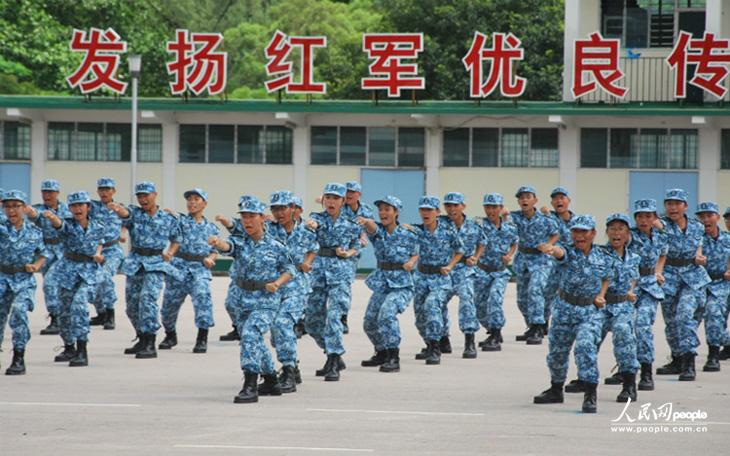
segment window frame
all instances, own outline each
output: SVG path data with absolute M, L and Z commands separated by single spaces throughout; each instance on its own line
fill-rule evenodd
M 129 125 L 131 133 L 131 123 L 127 124 L 122 122 L 95 122 L 55 121 L 48 121 L 46 125 L 46 161 L 59 162 L 65 161 L 74 162 L 97 162 L 120 163 L 130 163 L 131 157 L 124 159 L 124 151 L 120 150 L 120 160 L 108 160 L 108 151 L 109 141 L 107 136 L 109 124 L 120 125 Z M 95 150 L 93 159 L 78 159 L 73 155 L 73 151 L 78 149 L 78 133 L 80 124 L 102 124 L 101 138 Z M 74 127 L 70 130 L 64 130 L 70 132 L 69 145 L 69 153 L 67 158 L 53 158 L 50 156 L 51 148 L 51 136 L 49 132 L 52 124 L 69 124 Z M 142 161 L 145 163 L 162 163 L 163 138 L 162 131 L 162 124 L 154 123 L 138 123 L 138 133 L 141 128 L 157 127 L 160 132 L 160 137 L 159 160 L 152 161 L 148 160 Z M 137 148 L 139 148 L 139 133 L 137 136 Z
M 468 153 L 468 166 L 445 165 L 444 160 L 445 156 L 444 151 L 445 141 L 442 140 L 441 153 L 441 160 L 440 167 L 445 168 L 511 168 L 516 169 L 520 168 L 543 169 L 558 169 L 560 165 L 560 133 L 558 127 L 543 127 L 506 126 L 508 127 L 466 127 L 444 128 L 443 133 L 450 131 L 461 129 L 468 129 L 469 133 L 468 142 L 469 146 Z M 557 131 L 556 158 L 554 166 L 536 166 L 531 164 L 532 153 L 533 149 L 533 130 L 553 130 Z M 503 138 L 504 130 L 526 130 L 527 140 L 527 151 L 526 164 L 523 166 L 504 166 L 503 163 L 504 142 Z M 497 134 L 497 148 L 496 152 L 497 164 L 492 166 L 474 165 L 474 130 L 494 130 Z
M 202 164 L 225 165 L 277 165 L 289 166 L 293 165 L 294 159 L 294 142 L 292 129 L 285 125 L 273 124 L 249 124 L 227 123 L 185 123 L 179 124 L 178 133 L 178 140 L 177 163 L 184 164 Z M 200 162 L 180 161 L 181 129 L 184 126 L 203 126 L 205 134 L 204 145 L 204 161 Z M 228 126 L 233 127 L 233 162 L 210 162 L 210 126 Z M 291 148 L 290 159 L 290 163 L 268 163 L 267 158 L 267 128 L 274 128 L 272 127 L 281 128 L 288 132 Z M 238 140 L 240 127 L 256 127 L 260 129 L 257 133 L 261 136 L 257 146 L 261 148 L 261 162 L 240 162 L 238 157 L 239 153 L 239 144 Z
M 426 151 L 427 145 L 426 128 L 415 126 L 382 126 L 378 125 L 368 126 L 344 125 L 312 125 L 310 128 L 309 153 L 309 166 L 358 166 L 362 167 L 392 169 L 394 168 L 415 169 L 425 169 L 426 165 Z M 364 164 L 343 164 L 341 161 L 341 132 L 342 128 L 365 128 L 365 160 Z M 375 165 L 371 164 L 370 156 L 371 152 L 371 140 L 370 131 L 375 128 L 390 128 L 395 130 L 394 139 L 394 165 Z M 399 156 L 400 138 L 400 128 L 417 129 L 423 133 L 423 166 L 404 166 L 400 164 Z M 336 159 L 335 163 L 312 163 L 312 128 L 336 128 L 336 149 L 335 153 Z
M 32 152 L 32 124 L 28 122 L 24 122 L 17 120 L 7 120 L 0 119 L 0 161 L 11 162 L 26 162 L 31 160 Z M 28 140 L 28 158 L 23 158 L 16 157 L 10 158 L 6 158 L 5 141 L 5 128 L 7 123 L 14 123 L 20 126 L 22 125 L 27 127 L 29 131 Z

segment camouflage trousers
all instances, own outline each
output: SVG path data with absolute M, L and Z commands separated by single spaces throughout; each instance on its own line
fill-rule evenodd
M 240 365 L 242 370 L 249 372 L 261 374 L 270 374 L 275 372 L 275 367 L 271 353 L 266 345 L 264 338 L 265 333 L 269 331 L 276 314 L 275 310 L 268 309 L 246 310 L 240 309 L 237 315 L 236 328 L 241 336 L 240 347 Z
M 398 315 L 404 312 L 413 297 L 414 293 L 412 288 L 388 288 L 374 291 L 368 303 L 363 322 L 363 327 L 365 332 L 376 351 L 399 348 L 401 340 L 401 334 L 398 319 Z
M 594 320 L 601 335 L 601 344 L 610 330 L 612 334 L 612 340 L 614 357 L 618 365 L 618 372 L 625 373 L 635 373 L 639 368 L 639 363 L 637 359 L 637 344 L 634 325 L 635 315 L 635 311 L 634 304 L 627 301 L 621 303 L 609 304 L 595 314 Z
M 157 332 L 160 327 L 158 316 L 158 301 L 164 284 L 165 274 L 161 272 L 140 270 L 135 275 L 127 278 L 125 290 L 126 300 L 126 314 L 136 331 L 147 334 L 153 334 Z
M 196 327 L 200 329 L 208 329 L 214 326 L 213 311 L 213 304 L 211 294 L 211 277 L 197 276 L 187 273 L 185 281 L 180 281 L 168 276 L 165 281 L 165 289 L 163 297 L 163 302 L 160 313 L 164 329 L 168 332 L 176 330 L 176 324 L 180 309 L 186 297 L 190 296 L 193 304 Z
M 35 287 L 28 289 L 24 289 L 16 293 L 9 288 L 0 294 L 0 328 L 4 329 L 5 325 L 9 320 L 9 326 L 12 332 L 12 338 L 13 348 L 20 350 L 24 349 L 30 339 L 29 322 L 27 313 L 33 310 L 34 306 Z
M 537 268 L 532 272 L 526 271 L 522 271 L 517 274 L 517 303 L 527 325 L 540 324 L 545 324 L 546 306 L 546 291 L 551 272 L 551 268 L 548 267 L 544 268 Z
M 295 366 L 298 358 L 297 349 L 297 336 L 294 330 L 294 326 L 302 316 L 304 311 L 304 307 L 307 300 L 308 294 L 293 294 L 283 299 L 274 319 L 272 330 L 272 338 L 273 344 L 276 350 L 278 360 L 282 366 Z
M 459 296 L 459 306 L 458 310 L 459 320 L 459 327 L 462 333 L 467 334 L 472 334 L 479 330 L 479 323 L 476 310 L 475 301 L 474 276 L 471 276 L 455 278 L 453 288 L 446 296 L 445 300 L 442 304 L 441 308 L 444 325 L 443 332 L 443 336 L 449 336 L 450 320 L 448 310 L 448 302 L 455 296 Z
M 113 279 L 117 273 L 123 260 L 123 256 L 112 256 L 104 254 L 105 260 L 98 273 L 96 289 L 92 299 L 92 303 L 98 313 L 102 313 L 107 310 L 113 309 L 117 300 L 117 295 L 115 291 L 115 285 Z
M 637 359 L 640 364 L 652 364 L 654 361 L 654 355 L 655 351 L 654 346 L 653 326 L 656 318 L 657 308 L 659 301 L 650 294 L 642 290 L 638 290 L 635 306 L 635 331 L 637 343 Z
M 70 289 L 61 286 L 60 293 L 60 304 L 59 323 L 60 335 L 65 345 L 72 345 L 79 341 L 88 341 L 89 331 L 89 315 L 87 303 L 94 292 L 95 285 L 90 285 L 81 280 L 75 286 Z
M 341 355 L 345 353 L 343 342 L 343 325 L 341 321 L 341 316 L 348 313 L 350 307 L 351 293 L 351 282 L 345 281 L 340 283 L 330 284 L 322 284 L 325 286 L 315 286 L 308 299 L 306 308 L 305 329 L 314 339 L 318 346 L 324 350 L 326 354 L 336 354 Z
M 578 367 L 578 378 L 584 382 L 597 384 L 599 379 L 597 356 L 598 343 L 600 339 L 600 332 L 595 320 L 598 310 L 594 305 L 580 306 L 569 304 L 559 298 L 554 301 L 551 327 L 548 334 L 549 350 L 547 357 L 547 363 L 553 383 L 565 383 L 569 364 L 569 354 L 575 343 L 574 352 L 575 360 Z
M 505 319 L 503 310 L 504 294 L 510 279 L 510 273 L 507 271 L 488 273 L 480 270 L 475 281 L 475 297 L 477 317 L 482 326 L 487 330 L 496 329 L 501 329 L 505 324 Z
M 730 345 L 730 335 L 727 330 L 728 306 L 730 299 L 727 295 L 722 294 L 717 296 L 708 291 L 704 317 L 704 321 L 707 344 L 711 346 L 723 346 Z
M 667 295 L 661 304 L 662 313 L 665 323 L 665 334 L 667 342 L 671 350 L 672 355 L 677 356 L 687 353 L 695 354 L 700 342 L 697 334 L 697 330 L 704 310 L 705 290 L 695 290 L 686 286 L 681 286 L 675 295 Z

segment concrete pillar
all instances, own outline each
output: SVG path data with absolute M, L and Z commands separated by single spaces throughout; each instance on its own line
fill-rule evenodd
M 427 194 L 434 195 L 440 195 L 439 173 L 441 162 L 443 143 L 443 128 L 429 127 L 426 131 L 425 164 L 426 169 L 425 176 L 425 190 Z
M 719 167 L 721 151 L 721 136 L 719 128 L 711 126 L 698 129 L 698 197 L 699 201 L 715 200 L 717 197 L 717 171 Z
M 185 212 L 184 207 L 177 207 L 177 202 L 182 201 L 176 193 L 176 187 L 175 170 L 177 161 L 179 136 L 179 124 L 176 122 L 162 122 L 162 179 L 161 188 L 162 196 L 161 207 L 172 208 L 173 210 Z
M 301 198 L 306 199 L 307 185 L 307 173 L 310 151 L 310 130 L 309 126 L 297 126 L 293 131 L 293 153 L 292 162 L 294 169 L 294 179 L 292 191 Z
M 47 158 L 47 122 L 43 120 L 34 119 L 31 124 L 31 149 L 30 153 L 31 165 L 29 197 L 31 201 L 36 201 L 40 199 L 40 186 L 42 181 L 47 178 L 51 178 L 54 176 L 46 176 L 45 170 Z
M 580 165 L 580 128 L 572 125 L 566 126 L 562 124 L 558 130 L 559 135 L 558 139 L 559 157 L 559 179 L 560 185 L 564 187 L 574 195 L 577 190 L 577 171 Z

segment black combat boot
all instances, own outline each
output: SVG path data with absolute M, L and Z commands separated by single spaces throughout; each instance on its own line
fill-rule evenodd
M 726 345 L 725 347 L 724 345 L 719 355 L 720 356 L 720 360 L 726 360 L 730 359 L 730 346 Z
M 331 361 L 330 357 L 328 356 L 327 360 L 324 365 L 322 369 L 316 370 L 315 375 L 321 377 L 321 376 L 325 376 L 325 374 L 330 368 L 329 364 Z M 346 369 L 346 366 L 344 362 L 341 357 L 338 357 L 338 370 L 341 371 Z
M 584 398 L 582 406 L 582 413 L 596 413 L 597 409 L 597 384 L 584 382 L 585 388 Z
M 487 336 L 484 340 L 478 342 L 477 346 L 480 348 L 484 346 L 487 342 L 491 336 L 492 332 L 491 328 L 486 330 Z
M 54 358 L 54 362 L 67 362 L 71 360 L 76 354 L 75 350 L 75 346 L 73 344 L 65 345 L 64 346 L 64 350 Z
M 620 385 L 624 383 L 624 378 L 622 373 L 617 372 L 612 375 L 612 376 L 604 378 L 604 384 L 607 385 Z
M 296 372 L 294 366 L 283 366 L 282 371 L 278 380 L 281 393 L 291 393 L 296 392 Z
M 468 359 L 474 359 L 477 357 L 477 353 L 475 345 L 474 334 L 465 334 L 465 345 L 463 353 L 461 358 Z
M 720 371 L 720 346 L 709 346 L 709 352 L 707 360 L 703 368 L 703 372 L 716 372 Z
M 681 356 L 682 363 L 681 367 L 681 371 L 678 378 L 679 381 L 694 381 L 696 377 L 695 364 L 695 354 L 690 352 L 691 353 L 686 353 Z
M 258 395 L 263 396 L 278 396 L 282 395 L 282 393 L 278 379 L 276 373 L 272 373 L 263 375 L 263 382 L 258 385 L 257 388 Z
M 60 334 L 60 329 L 58 325 L 58 316 L 51 313 L 50 318 L 51 320 L 49 324 L 46 328 L 41 330 L 40 335 L 56 335 Z
M 329 364 L 329 368 L 324 374 L 324 381 L 339 381 L 340 377 L 340 367 L 341 356 L 337 354 L 329 354 L 328 357 Z
M 564 389 L 566 393 L 580 393 L 585 392 L 585 385 L 583 381 L 578 379 L 574 379 L 569 382 L 565 387 L 565 389 Z
M 220 341 L 236 341 L 240 340 L 240 336 L 236 327 L 234 326 L 233 325 L 233 330 L 228 333 L 221 336 L 219 338 Z
M 400 368 L 399 359 L 399 351 L 398 347 L 393 349 L 387 349 L 386 354 L 387 358 L 384 364 L 380 366 L 379 371 L 389 373 L 394 372 L 399 372 Z
M 563 382 L 556 383 L 551 381 L 551 387 L 533 398 L 533 402 L 537 404 L 564 403 L 563 386 Z
M 656 369 L 656 375 L 675 375 L 681 373 L 681 360 L 680 356 L 672 354 L 672 361 Z
M 70 360 L 69 365 L 71 367 L 79 367 L 88 366 L 87 341 L 82 341 L 78 340 L 77 343 L 76 355 Z
M 297 361 L 295 366 L 294 367 L 294 372 L 295 380 L 296 384 L 301 384 L 302 382 L 301 372 L 299 368 L 299 361 Z
M 424 360 L 427 358 L 428 350 L 428 343 L 429 342 L 425 341 L 424 342 L 426 345 L 426 347 L 422 348 L 420 352 L 415 355 L 415 359 L 418 360 Z
M 114 330 L 115 328 L 115 311 L 112 307 L 112 309 L 107 309 L 106 314 L 106 318 L 102 328 L 105 330 Z
M 366 367 L 375 367 L 383 365 L 386 361 L 386 351 L 384 348 L 383 350 L 379 350 L 374 353 L 369 359 L 361 361 L 361 366 Z
M 158 347 L 161 350 L 167 350 L 172 348 L 178 344 L 177 335 L 176 331 L 175 330 L 171 331 L 165 331 L 165 337 Z
M 348 315 L 347 314 L 343 314 L 341 317 L 341 322 L 343 326 L 343 334 L 349 334 L 348 317 Z
M 452 347 L 450 341 L 449 336 L 443 336 L 438 342 L 440 353 L 447 354 L 451 354 L 452 352 Z
M 441 358 L 441 347 L 439 341 L 429 341 L 427 356 L 424 362 L 428 365 L 439 365 Z
M 198 329 L 198 332 L 195 345 L 193 349 L 193 353 L 200 353 L 198 354 L 206 353 L 207 351 L 208 329 Z
M 106 321 L 106 310 L 105 310 L 98 312 L 98 314 L 90 319 L 89 324 L 91 326 L 103 326 Z
M 306 331 L 304 319 L 300 319 L 295 323 L 294 327 L 294 331 L 296 335 L 297 339 L 299 339 L 308 333 Z
M 139 332 L 136 333 L 136 339 L 135 337 L 136 343 L 131 347 L 129 347 L 124 350 L 124 354 L 135 354 L 140 351 L 144 347 L 143 334 Z
M 258 393 L 257 389 L 258 375 L 259 374 L 250 372 L 244 371 L 244 381 L 242 390 L 239 393 L 234 399 L 234 403 L 249 403 L 258 402 Z
M 501 329 L 493 329 L 490 334 L 488 338 L 484 341 L 484 345 L 482 345 L 482 351 L 501 351 L 501 344 L 503 341 L 501 334 Z
M 25 349 L 14 349 L 13 354 L 13 358 L 11 364 L 8 368 L 5 373 L 7 375 L 25 375 L 26 371 L 24 360 Z
M 634 402 L 637 400 L 636 379 L 636 373 L 622 373 L 622 390 L 617 397 L 616 401 L 620 403 L 624 403 L 630 401 Z
M 157 358 L 157 352 L 155 346 L 156 334 L 152 333 L 144 334 L 142 335 L 145 340 L 144 345 L 142 349 L 136 353 L 135 357 L 138 359 L 146 359 Z
M 531 333 L 531 329 L 532 328 L 528 327 L 523 334 L 515 336 L 515 340 L 519 342 L 521 341 L 522 342 L 526 341 L 529 336 Z
M 543 328 L 541 324 L 536 324 L 531 326 L 529 333 L 526 339 L 526 345 L 541 345 L 543 341 L 544 334 L 543 332 Z
M 648 363 L 642 363 L 641 366 L 640 379 L 638 385 L 638 390 L 645 391 L 654 391 L 654 384 L 652 374 L 652 364 Z

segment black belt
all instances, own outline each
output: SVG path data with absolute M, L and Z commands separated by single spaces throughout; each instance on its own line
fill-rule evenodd
M 714 281 L 715 280 L 719 280 L 724 279 L 724 276 L 725 272 L 720 272 L 722 273 L 709 274 L 710 278 Z
M 418 267 L 418 271 L 424 274 L 441 274 L 441 269 L 445 266 L 419 264 Z
M 656 271 L 654 267 L 639 267 L 639 270 L 640 276 L 647 276 L 654 275 Z
M 339 258 L 336 253 L 336 248 L 328 247 L 321 247 L 318 252 L 318 255 L 322 257 L 332 257 Z
M 477 267 L 488 273 L 505 271 L 506 267 L 507 266 L 503 266 L 499 268 L 494 268 L 486 265 L 482 263 L 477 263 Z
M 677 258 L 673 258 L 667 257 L 666 262 L 665 264 L 671 266 L 679 267 L 686 266 L 694 264 L 694 258 L 688 259 Z
M 119 243 L 120 243 L 120 239 L 115 239 L 115 240 L 107 242 L 102 245 L 103 248 L 106 248 L 111 247 Z
M 176 252 L 174 257 L 177 257 L 187 261 L 194 262 L 198 262 L 202 263 L 207 257 L 208 256 L 202 255 L 194 255 L 181 252 Z
M 559 290 L 559 297 L 564 301 L 570 304 L 580 306 L 588 306 L 594 304 L 594 298 L 590 297 L 586 297 L 574 295 L 568 293 L 562 290 Z
M 93 263 L 94 261 L 93 255 L 91 256 L 79 253 L 69 252 L 64 252 L 64 258 L 74 262 L 81 263 Z
M 161 249 L 145 248 L 139 247 L 132 247 L 131 252 L 142 256 L 146 256 L 148 257 L 161 255 L 164 251 Z
M 528 247 L 518 246 L 518 251 L 522 253 L 529 254 L 539 254 L 543 253 L 538 249 L 533 247 Z
M 246 291 L 254 291 L 261 290 L 265 289 L 267 282 L 260 281 L 246 280 L 238 278 L 236 281 L 236 285 L 240 288 Z
M 377 264 L 377 268 L 381 270 L 390 271 L 400 270 L 404 270 L 404 266 L 403 263 L 387 262 L 378 262 Z
M 606 303 L 607 304 L 615 304 L 624 302 L 628 300 L 628 296 L 626 294 L 620 295 L 607 293 L 605 297 Z
M 0 272 L 6 274 L 13 274 L 22 272 L 26 272 L 25 266 L 0 265 Z
M 49 245 L 53 245 L 61 243 L 61 239 L 59 238 L 44 238 L 44 244 Z

